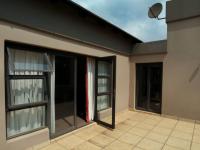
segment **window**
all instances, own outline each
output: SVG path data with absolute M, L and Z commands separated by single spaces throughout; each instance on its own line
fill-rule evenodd
M 110 101 L 111 101 L 110 93 L 111 93 L 111 64 L 107 62 L 103 61 L 99 61 L 98 64 L 98 86 L 97 93 L 98 91 L 97 102 L 98 102 L 97 109 L 98 111 L 106 109 L 110 107 L 111 105 Z
M 7 48 L 7 79 L 7 102 L 6 100 L 7 108 L 7 113 L 6 111 L 7 119 L 7 137 L 9 138 L 30 132 L 34 130 L 42 128 L 46 126 L 46 115 L 48 99 L 49 99 L 48 92 L 47 75 L 52 69 L 48 55 L 45 53 L 34 52 L 25 50 L 19 50 L 11 48 Z

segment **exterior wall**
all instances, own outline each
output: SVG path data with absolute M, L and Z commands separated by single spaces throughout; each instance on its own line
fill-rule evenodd
M 199 71 L 200 63 L 200 17 L 196 17 L 196 18 L 174 22 L 168 23 L 168 41 L 167 45 L 168 53 L 165 59 L 164 66 L 163 79 L 164 83 L 163 90 L 163 114 L 172 115 L 180 117 L 200 120 L 200 91 L 199 93 L 200 85 L 200 69 Z
M 165 57 L 165 54 L 156 54 L 158 55 L 154 54 L 156 55 L 143 55 L 131 56 L 130 59 L 130 98 L 129 107 L 135 110 L 136 94 L 136 64 L 139 63 L 150 63 L 159 62 L 163 62 Z M 164 71 L 164 66 L 163 69 Z
M 6 126 L 5 115 L 6 117 L 5 110 L 5 92 L 4 59 L 4 41 L 7 40 L 18 42 L 35 45 L 44 47 L 48 48 L 52 48 L 60 50 L 65 51 L 100 57 L 116 55 L 117 59 L 116 66 L 116 112 L 126 109 L 128 109 L 129 97 L 130 70 L 129 65 L 129 56 L 120 55 L 115 53 L 108 52 L 107 50 L 97 47 L 80 43 L 75 41 L 54 36 L 41 32 L 29 29 L 4 22 L 0 21 L 0 64 L 1 62 L 0 71 L 0 129 L 0 141 L 1 149 L 11 150 L 15 149 L 16 150 L 21 150 L 27 147 L 44 142 L 49 140 L 49 132 L 47 128 L 43 130 L 12 139 L 10 140 L 6 140 Z

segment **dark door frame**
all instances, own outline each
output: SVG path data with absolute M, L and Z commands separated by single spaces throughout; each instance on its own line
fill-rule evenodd
M 162 93 L 163 77 L 163 62 L 155 62 L 151 63 L 136 63 L 136 87 L 135 92 L 136 90 L 135 101 L 135 108 L 139 110 L 152 112 L 161 114 L 162 110 Z M 151 83 L 150 78 L 151 70 L 151 66 L 155 66 L 158 65 L 161 69 L 161 90 L 160 88 L 161 92 L 160 104 L 160 108 L 159 112 L 156 112 L 149 109 L 150 102 L 150 98 L 151 90 L 150 91 Z M 143 65 L 148 67 L 147 84 L 147 108 L 143 108 L 138 106 L 139 96 L 139 86 L 138 79 L 139 81 L 138 77 L 137 68 L 138 65 Z
M 116 91 L 115 93 L 116 89 L 116 84 L 115 86 L 116 82 L 116 56 L 110 56 L 106 57 L 97 57 L 95 62 L 95 117 L 94 117 L 96 122 L 103 125 L 104 126 L 114 129 L 115 127 L 115 103 Z M 98 94 L 98 61 L 111 61 L 112 65 L 111 80 L 110 78 L 111 82 L 110 84 L 111 88 L 111 91 L 108 93 Z M 110 95 L 112 110 L 112 123 L 110 124 L 102 121 L 98 119 L 97 100 L 97 96 L 101 96 L 99 95 Z

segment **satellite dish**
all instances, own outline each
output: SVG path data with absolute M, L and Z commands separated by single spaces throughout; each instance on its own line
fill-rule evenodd
M 148 14 L 149 18 L 155 18 L 159 20 L 164 19 L 166 18 L 160 18 L 158 17 L 162 11 L 163 7 L 161 3 L 157 3 L 153 5 L 149 8 Z

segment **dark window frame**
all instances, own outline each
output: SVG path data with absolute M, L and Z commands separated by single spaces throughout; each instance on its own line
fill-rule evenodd
M 20 44 L 17 46 L 12 47 L 12 44 L 10 45 L 5 44 L 4 50 L 5 54 L 4 56 L 5 58 L 5 91 L 5 97 L 6 111 L 5 115 L 6 119 L 6 138 L 9 139 L 15 138 L 20 136 L 35 132 L 45 128 L 48 126 L 48 106 L 50 97 L 49 84 L 48 86 L 49 77 L 48 72 L 43 72 L 43 75 L 10 75 L 9 72 L 9 62 L 7 48 L 13 48 L 17 50 L 24 50 L 23 49 L 23 48 L 21 49 L 21 45 L 23 47 L 23 44 Z M 8 113 L 12 111 L 14 111 L 26 109 L 30 108 L 41 107 L 39 106 L 45 107 L 45 125 L 38 128 L 27 131 L 10 136 L 8 136 L 7 132 L 7 128 L 8 122 L 7 124 Z M 10 81 L 13 80 L 21 80 L 26 79 L 43 79 L 44 81 L 44 85 L 43 83 L 44 89 L 44 100 L 40 102 L 31 103 L 25 104 L 21 104 L 13 106 L 10 104 L 11 100 L 11 88 Z M 34 52 L 34 49 L 30 48 L 30 51 L 29 49 L 26 51 Z M 36 52 L 46 52 L 44 51 L 37 51 L 36 49 Z

